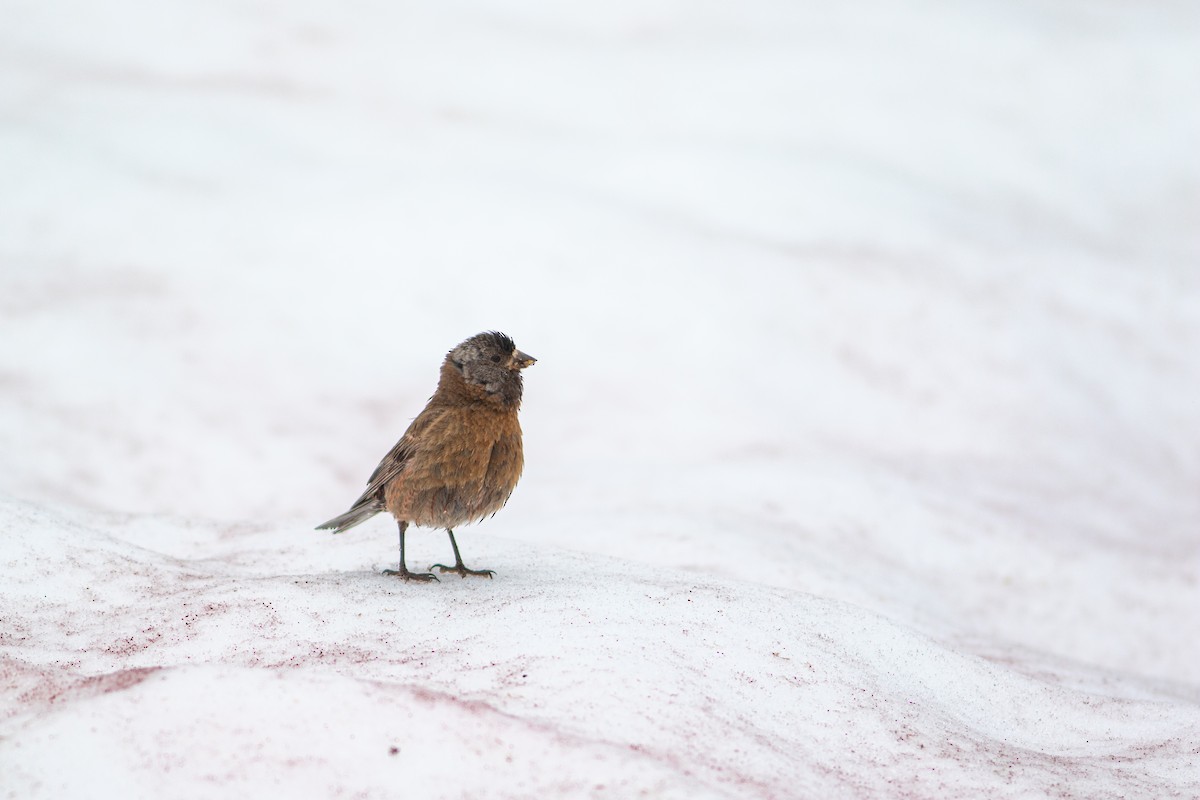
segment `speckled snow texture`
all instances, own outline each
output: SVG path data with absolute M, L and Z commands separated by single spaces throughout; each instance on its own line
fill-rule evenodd
M 5 560 L 5 608 L 20 608 L 4 638 L 11 705 L 0 765 L 13 796 L 93 797 L 99 784 L 116 797 L 279 791 L 302 796 L 679 796 L 927 796 L 1020 797 L 1047 791 L 1067 797 L 1167 796 L 1188 786 L 1200 728 L 1195 705 L 1145 682 L 1057 664 L 1050 668 L 964 652 L 857 606 L 809 594 L 725 581 L 629 562 L 482 538 L 484 554 L 506 568 L 497 581 L 447 581 L 441 586 L 407 585 L 355 565 L 377 548 L 366 541 L 310 539 L 288 547 L 293 532 L 156 521 L 86 520 L 9 503 L 1 511 L 18 557 Z M 167 556 L 144 546 L 165 535 L 189 554 Z

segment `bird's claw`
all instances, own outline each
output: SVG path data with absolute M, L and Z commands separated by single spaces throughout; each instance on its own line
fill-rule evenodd
M 431 581 L 440 582 L 439 578 L 431 573 L 415 573 L 404 568 L 399 570 L 385 569 L 382 573 L 385 575 L 398 577 L 406 581 L 412 581 L 429 582 Z
M 491 579 L 494 575 L 496 571 L 488 569 L 476 570 L 468 569 L 461 563 L 454 566 L 448 566 L 441 564 L 435 564 L 430 567 L 431 570 L 436 569 L 440 570 L 443 574 L 449 572 L 454 572 L 459 574 L 463 579 L 469 575 L 480 576 L 485 576 Z

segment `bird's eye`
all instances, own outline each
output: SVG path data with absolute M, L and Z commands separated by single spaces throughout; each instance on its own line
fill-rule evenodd
M 501 357 L 498 355 L 492 355 L 490 358 L 493 363 L 498 363 L 501 361 Z

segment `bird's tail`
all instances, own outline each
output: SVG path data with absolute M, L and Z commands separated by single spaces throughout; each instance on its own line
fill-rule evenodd
M 341 533 L 363 522 L 383 510 L 383 506 L 377 498 L 372 498 L 356 504 L 348 511 L 316 527 L 317 530 L 331 530 L 335 533 Z

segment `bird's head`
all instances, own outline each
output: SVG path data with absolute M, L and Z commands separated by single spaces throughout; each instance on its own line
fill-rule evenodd
M 536 359 L 517 349 L 512 339 L 505 334 L 493 331 L 480 333 L 462 342 L 447 354 L 443 370 L 449 368 L 460 375 L 466 385 L 481 388 L 487 397 L 505 404 L 519 404 L 523 386 L 521 370 L 535 363 Z

